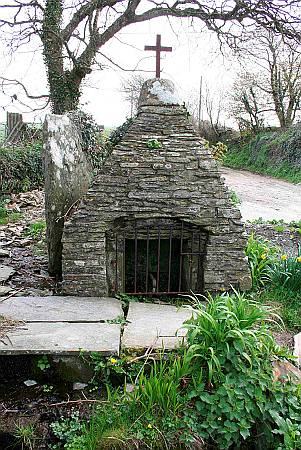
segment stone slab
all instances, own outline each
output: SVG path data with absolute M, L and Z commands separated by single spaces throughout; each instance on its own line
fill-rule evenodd
M 294 336 L 294 356 L 298 357 L 297 358 L 297 362 L 300 367 L 301 365 L 301 333 L 298 333 L 298 334 Z
M 49 296 L 45 297 L 12 297 L 0 304 L 0 316 L 4 316 L 16 320 L 32 322 L 96 322 L 116 319 L 118 317 L 123 317 L 123 313 L 121 301 L 114 298 L 94 297 Z
M 129 304 L 129 309 L 127 319 L 128 324 L 125 327 L 122 339 L 122 346 L 123 350 L 140 350 L 152 347 L 155 349 L 163 348 L 168 349 L 172 349 L 182 343 L 185 338 L 186 333 L 186 329 L 181 329 L 183 322 L 191 317 L 191 313 L 188 309 L 175 307 L 169 305 L 153 304 L 133 302 Z
M 82 350 L 90 352 L 97 352 L 106 355 L 119 355 L 121 326 L 117 324 L 95 323 L 67 323 L 63 322 L 51 323 L 41 323 L 29 323 L 21 324 L 17 327 L 8 333 L 6 337 L 2 338 L 0 342 L 0 355 L 35 354 L 43 354 L 72 355 L 77 354 Z
M 0 282 L 4 282 L 8 280 L 15 272 L 15 269 L 12 267 L 0 264 Z

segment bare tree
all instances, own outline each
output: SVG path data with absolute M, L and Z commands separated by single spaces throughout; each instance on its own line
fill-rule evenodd
M 300 0 L 208 0 L 204 1 L 186 0 L 154 0 L 77 0 L 6 0 L 6 3 L 1 5 L 2 15 L 0 26 L 5 35 L 12 50 L 27 44 L 36 36 L 40 39 L 47 73 L 52 111 L 59 114 L 73 109 L 77 106 L 80 98 L 82 81 L 90 74 L 97 61 L 97 55 L 110 59 L 102 51 L 103 46 L 127 26 L 160 17 L 189 17 L 192 21 L 198 18 L 200 24 L 218 35 L 221 41 L 225 41 L 231 45 L 235 45 L 241 36 L 243 30 L 249 33 L 257 25 L 284 35 L 290 39 L 300 39 Z
M 240 49 L 239 55 L 244 68 L 234 84 L 232 112 L 237 119 L 243 120 L 247 115 L 250 127 L 255 131 L 261 128 L 265 117 L 272 112 L 276 115 L 281 127 L 288 127 L 293 123 L 300 108 L 301 90 L 301 61 L 300 46 L 295 42 L 286 42 L 283 36 L 276 36 L 269 31 L 260 30 L 246 48 Z
M 136 114 L 138 107 L 138 102 L 140 93 L 144 82 L 145 82 L 146 78 L 140 75 L 133 75 L 128 78 L 123 80 L 121 90 L 123 94 L 125 101 L 129 103 L 130 107 L 130 117 L 132 117 Z
M 238 74 L 234 83 L 232 91 L 229 96 L 229 113 L 236 121 L 240 130 L 240 131 L 251 130 L 256 133 L 264 128 L 264 116 L 267 111 L 271 111 L 267 106 L 266 94 L 258 88 L 259 80 L 254 74 L 245 71 Z

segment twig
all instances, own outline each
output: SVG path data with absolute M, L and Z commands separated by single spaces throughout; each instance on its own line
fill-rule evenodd
M 21 288 L 19 289 L 15 291 L 14 291 L 6 297 L 0 300 L 0 304 L 1 303 L 7 300 L 12 297 L 16 294 L 22 291 L 25 288 Z
M 53 406 L 58 406 L 71 404 L 84 403 L 84 402 L 89 403 L 108 403 L 108 401 L 106 400 L 100 401 L 102 400 L 90 399 L 81 399 L 77 400 L 70 400 L 57 403 L 49 404 L 48 406 L 52 407 Z

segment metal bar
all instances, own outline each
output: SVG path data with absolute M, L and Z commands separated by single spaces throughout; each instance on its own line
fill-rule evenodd
M 201 263 L 200 265 L 201 255 L 201 251 L 200 253 L 201 245 L 201 235 L 199 230 L 198 243 L 198 251 L 199 253 L 197 265 L 197 281 L 196 286 L 197 284 L 197 289 L 200 290 L 202 289 L 200 277 L 200 269 Z
M 193 254 L 192 256 L 194 245 L 194 232 L 192 229 L 191 236 L 191 254 L 189 256 L 189 283 L 188 290 L 190 291 L 192 287 L 192 273 L 193 263 L 192 265 Z
M 134 265 L 134 290 L 136 294 L 137 288 L 137 266 L 138 250 L 137 233 L 137 227 L 135 223 L 135 248 Z
M 126 234 L 124 230 L 123 235 L 123 278 L 122 282 L 123 284 L 122 288 L 125 293 L 126 287 L 125 289 L 126 283 L 126 249 Z
M 149 267 L 149 225 L 147 228 L 147 235 L 146 252 L 146 280 L 145 278 L 146 283 L 146 287 L 145 289 L 147 293 L 148 289 L 148 285 Z
M 168 271 L 168 284 L 167 289 L 168 293 L 170 290 L 170 286 L 171 272 L 171 268 L 172 250 L 172 240 L 173 228 L 171 224 L 170 228 L 169 239 L 169 254 Z
M 118 291 L 118 238 L 117 233 L 116 231 L 115 238 L 115 293 L 119 292 Z
M 161 241 L 160 243 L 161 237 L 161 229 L 159 224 L 158 227 L 158 245 L 157 262 L 157 280 L 156 287 L 156 291 L 157 293 L 159 289 L 160 277 L 160 253 Z
M 180 261 L 179 278 L 179 286 L 178 290 L 180 293 L 182 285 L 181 287 L 182 271 L 182 263 L 183 255 L 182 257 L 183 247 L 183 239 L 184 225 L 182 220 L 181 228 L 180 245 Z

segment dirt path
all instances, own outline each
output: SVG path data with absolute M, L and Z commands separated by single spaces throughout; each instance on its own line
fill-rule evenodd
M 242 202 L 239 206 L 241 211 L 242 215 L 244 221 L 261 218 L 265 220 L 277 219 L 278 220 L 282 219 L 286 222 L 301 220 L 301 184 L 295 185 L 288 182 L 270 177 L 252 173 L 247 171 L 230 169 L 223 167 L 222 172 L 226 183 L 230 188 L 234 190 Z

